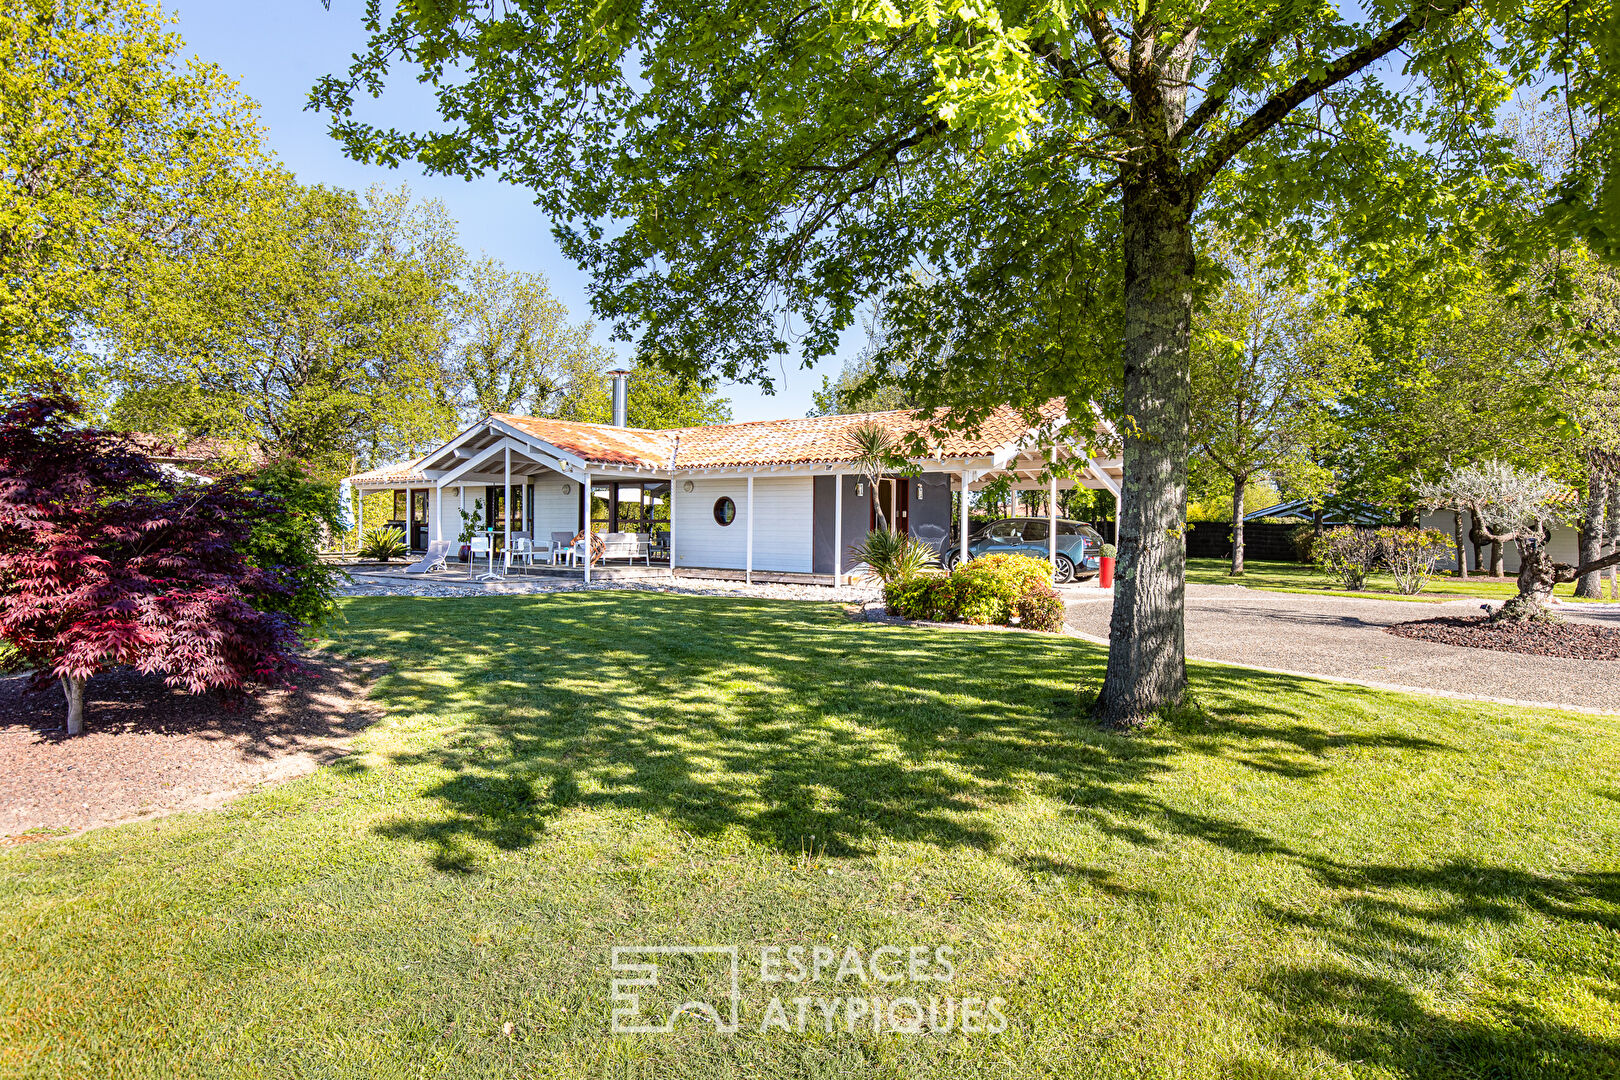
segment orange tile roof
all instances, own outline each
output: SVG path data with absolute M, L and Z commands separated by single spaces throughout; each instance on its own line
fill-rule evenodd
M 908 409 L 878 412 L 653 430 L 496 414 L 494 418 L 590 462 L 659 468 L 703 468 L 806 464 L 844 461 L 850 457 L 849 432 L 861 424 L 879 423 L 900 437 L 926 433 L 928 419 Z M 1004 406 L 991 413 L 974 433 L 952 433 L 930 441 L 931 457 L 956 457 L 986 455 L 1021 439 L 1032 427 L 1019 411 Z M 1059 419 L 1065 412 L 1063 399 L 1054 399 L 1039 411 L 1042 422 Z
M 935 437 L 928 432 L 929 418 L 910 410 L 902 410 L 732 424 L 680 429 L 676 465 L 680 468 L 805 464 L 847 461 L 851 455 L 849 433 L 859 425 L 877 423 L 899 437 L 920 436 L 926 440 L 927 456 L 948 458 L 986 455 L 1018 441 L 1029 433 L 1032 425 L 1015 409 L 1004 407 L 996 409 L 980 424 L 976 433 L 955 432 Z M 1041 409 L 1040 418 L 1045 423 L 1064 415 L 1064 401 L 1056 398 Z
M 538 438 L 550 445 L 593 464 L 613 464 L 665 470 L 835 463 L 850 460 L 849 432 L 861 424 L 878 423 L 900 438 L 919 435 L 927 440 L 928 456 L 946 458 L 984 456 L 1018 442 L 1030 432 L 1031 424 L 1015 408 L 1003 407 L 994 410 L 973 433 L 959 432 L 937 437 L 928 435 L 928 418 L 910 410 L 902 410 L 653 430 L 494 413 L 490 418 Z M 356 483 L 423 483 L 426 477 L 412 468 L 413 462 L 399 462 L 350 477 Z M 1038 413 L 1042 423 L 1059 420 L 1066 412 L 1061 398 L 1048 402 Z
M 412 460 L 383 466 L 347 477 L 349 481 L 356 484 L 399 483 L 427 483 L 424 474 L 411 468 Z
M 549 444 L 589 462 L 667 468 L 675 433 L 681 429 L 653 430 L 615 427 L 608 425 L 493 413 L 491 418 L 533 435 Z

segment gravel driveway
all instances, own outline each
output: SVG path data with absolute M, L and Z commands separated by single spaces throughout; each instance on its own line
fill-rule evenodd
M 1389 635 L 1382 628 L 1397 622 L 1447 615 L 1479 613 L 1480 600 L 1424 603 L 1313 596 L 1225 586 L 1192 585 L 1187 588 L 1187 650 L 1190 657 L 1467 696 L 1620 711 L 1620 662 L 1547 658 L 1445 645 Z M 1084 589 L 1065 590 L 1066 621 L 1075 631 L 1106 638 L 1112 601 L 1105 595 L 1089 598 Z M 1564 605 L 1560 614 L 1620 626 L 1620 612 L 1609 605 Z

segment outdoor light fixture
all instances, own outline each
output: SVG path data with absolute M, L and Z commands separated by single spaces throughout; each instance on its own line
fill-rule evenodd
M 864 483 L 857 481 L 856 496 L 858 497 L 864 497 Z
M 566 483 L 562 487 L 562 494 L 567 495 L 571 494 L 571 485 Z
M 920 501 L 923 497 L 924 491 L 924 486 L 919 480 L 916 486 L 915 498 Z
M 694 483 L 690 480 L 686 480 L 682 486 L 682 490 L 686 493 L 691 493 L 694 489 Z

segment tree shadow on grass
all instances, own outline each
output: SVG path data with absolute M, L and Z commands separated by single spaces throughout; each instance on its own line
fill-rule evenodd
M 1302 931 L 1334 948 L 1331 960 L 1270 970 L 1259 981 L 1258 992 L 1273 1002 L 1285 1038 L 1346 1062 L 1413 1076 L 1589 1077 L 1620 1076 L 1620 1041 L 1583 1031 L 1535 1004 L 1537 994 L 1514 991 L 1513 984 L 1481 991 L 1468 964 L 1465 940 L 1487 928 L 1508 929 L 1538 914 L 1550 920 L 1555 939 L 1540 946 L 1561 952 L 1557 965 L 1560 989 L 1576 985 L 1609 1003 L 1598 1008 L 1610 1013 L 1620 1002 L 1620 966 L 1600 941 L 1620 930 L 1620 872 L 1529 873 L 1458 858 L 1437 866 L 1353 865 L 1318 859 L 1303 859 L 1338 899 L 1323 911 L 1267 909 L 1280 928 Z
M 1157 828 L 1245 852 L 1273 851 L 1272 840 L 1239 820 L 1179 811 L 1154 797 L 1152 783 L 1187 746 L 1281 775 L 1305 778 L 1328 767 L 1325 756 L 1350 748 L 1446 752 L 1439 742 L 1396 733 L 1326 732 L 1305 714 L 1322 683 L 1218 667 L 1200 677 L 1204 693 L 1215 701 L 1237 691 L 1269 701 L 1263 715 L 1230 719 L 1218 711 L 1198 730 L 1120 737 L 1095 730 L 1074 690 L 1101 677 L 1101 652 L 1074 640 L 1015 634 L 931 633 L 850 623 L 831 606 L 598 593 L 503 600 L 414 601 L 345 634 L 344 647 L 354 652 L 385 644 L 397 663 L 379 695 L 396 714 L 458 715 L 464 718 L 455 736 L 393 755 L 396 766 L 432 764 L 452 775 L 427 792 L 449 812 L 441 823 L 399 823 L 391 834 L 438 844 L 443 866 L 468 869 L 467 840 L 480 839 L 502 847 L 531 843 L 558 806 L 546 785 L 562 783 L 580 805 L 621 807 L 656 814 L 702 837 L 741 827 L 755 841 L 785 852 L 801 851 L 811 836 L 828 857 L 868 854 L 876 837 L 987 850 L 1002 842 L 981 811 L 1045 791 L 1093 817 L 1102 830 L 1140 845 L 1154 845 Z
M 1279 936 L 1302 934 L 1327 946 L 1321 962 L 1269 965 L 1254 987 L 1288 1043 L 1398 1072 L 1485 1075 L 1575 1075 L 1620 1049 L 1559 1019 L 1496 1001 L 1492 991 L 1459 991 L 1475 1012 L 1454 1017 L 1416 991 L 1465 968 L 1468 935 L 1538 919 L 1560 928 L 1615 928 L 1620 887 L 1614 874 L 1538 874 L 1462 860 L 1408 867 L 1329 859 L 1269 833 L 1241 812 L 1198 811 L 1161 793 L 1181 754 L 1196 754 L 1288 780 L 1310 780 L 1356 753 L 1458 758 L 1468 749 L 1359 712 L 1332 683 L 1224 667 L 1194 669 L 1205 716 L 1167 730 L 1120 738 L 1093 729 L 1074 692 L 1101 677 L 1102 652 L 1072 640 L 1008 634 L 930 633 L 849 623 L 832 607 L 601 593 L 491 601 L 410 601 L 354 619 L 343 646 L 362 653 L 386 645 L 395 669 L 376 694 L 394 714 L 455 717 L 454 733 L 393 754 L 396 766 L 433 766 L 435 814 L 385 824 L 384 835 L 428 843 L 438 868 L 463 873 L 478 869 L 483 846 L 509 851 L 533 844 L 567 805 L 641 811 L 701 837 L 739 829 L 755 842 L 793 856 L 809 846 L 832 858 L 867 855 L 881 839 L 930 844 L 941 851 L 997 851 L 1012 867 L 1082 882 L 1114 898 L 1153 899 L 1152 892 L 1056 852 L 1029 852 L 999 831 L 993 809 L 1044 795 L 1114 839 L 1148 848 L 1187 838 L 1304 870 L 1319 886 L 1309 908 L 1255 901 Z M 1594 960 L 1589 979 L 1594 994 L 1616 995 L 1620 974 Z M 1457 1065 L 1493 1057 L 1513 1064 L 1501 1071 Z

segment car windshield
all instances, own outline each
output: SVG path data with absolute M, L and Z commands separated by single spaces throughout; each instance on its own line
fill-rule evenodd
M 1060 520 L 1058 528 L 1059 535 L 1080 535 L 1100 543 L 1103 539 L 1101 534 L 1086 524 L 1074 521 Z

